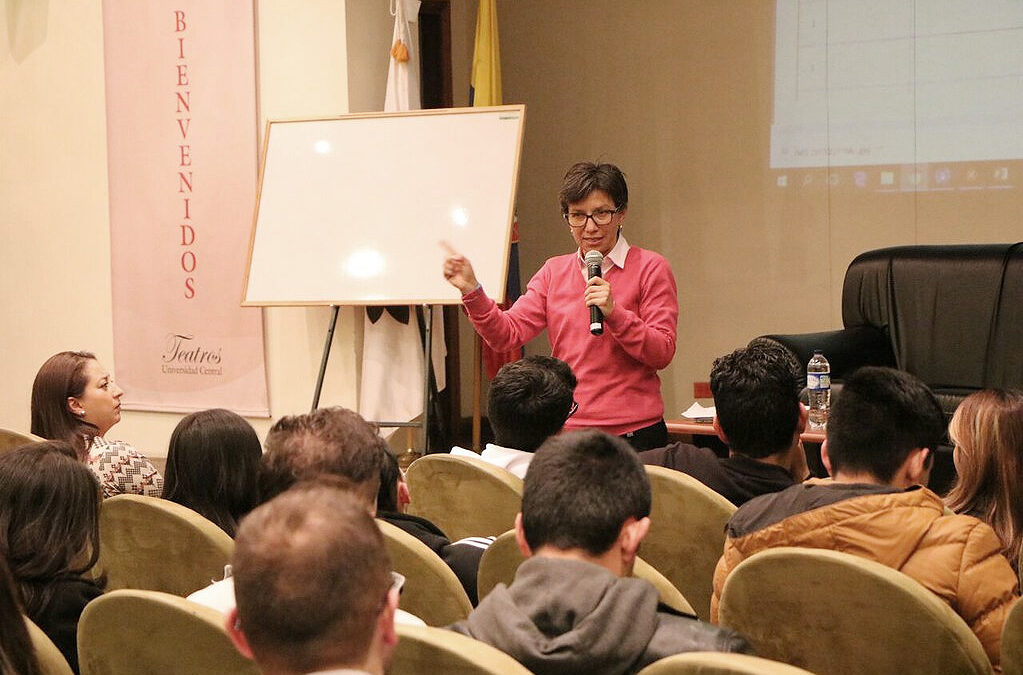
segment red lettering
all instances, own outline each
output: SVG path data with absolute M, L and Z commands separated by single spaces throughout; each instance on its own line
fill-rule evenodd
M 190 251 L 185 251 L 181 257 L 181 268 L 187 273 L 193 272 L 196 268 L 196 257 L 194 253 Z
M 179 166 L 183 167 L 191 165 L 190 145 L 179 145 L 180 153 L 180 161 Z
M 190 91 L 186 91 L 184 92 L 176 92 L 177 100 L 177 113 L 182 113 L 182 106 L 184 110 L 190 112 Z
M 184 37 L 180 37 L 178 38 L 179 46 L 179 54 L 178 58 L 180 59 L 184 59 L 183 46 Z
M 176 119 L 183 139 L 187 139 L 188 132 L 190 125 L 190 118 L 183 119 Z
M 186 224 L 180 224 L 182 238 L 181 243 L 182 246 L 191 246 L 195 241 L 195 232 L 194 228 Z
M 176 27 L 175 32 L 181 32 L 186 29 L 185 12 L 180 10 L 176 10 L 174 11 Z
M 193 277 L 186 277 L 184 285 L 185 286 L 184 297 L 187 299 L 192 299 L 196 296 L 195 281 Z
M 192 180 L 193 172 L 189 171 L 186 178 L 185 172 L 178 171 L 179 181 L 179 193 L 185 193 L 187 188 L 187 192 L 191 193 L 193 191 L 192 186 Z
M 176 66 L 178 73 L 178 79 L 177 86 L 189 86 L 188 73 L 187 75 L 188 65 L 186 64 L 180 64 Z
M 184 198 L 184 219 L 190 219 L 190 198 Z

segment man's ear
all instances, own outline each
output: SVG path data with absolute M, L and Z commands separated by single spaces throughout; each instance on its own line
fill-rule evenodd
M 830 458 L 828 452 L 828 442 L 826 438 L 822 443 L 820 451 L 822 463 L 829 475 L 833 477 L 833 473 Z
M 397 485 L 397 504 L 399 512 L 404 513 L 406 512 L 407 508 L 411 501 L 410 493 L 408 485 L 406 481 L 402 479 L 399 479 Z
M 232 608 L 226 617 L 225 624 L 225 628 L 227 633 L 238 652 L 250 660 L 254 660 L 253 654 L 246 637 L 240 627 L 237 608 Z
M 714 430 L 718 438 L 727 446 L 728 444 L 728 440 L 720 424 L 717 416 L 715 415 L 713 419 L 712 424 Z
M 903 468 L 903 473 L 908 486 L 918 484 L 926 486 L 928 482 L 930 471 L 932 464 L 929 460 L 931 452 L 930 448 L 920 448 L 912 451 L 905 461 Z
M 800 412 L 797 424 L 797 432 L 800 436 L 805 431 L 808 423 L 808 408 L 800 402 L 799 405 Z
M 399 603 L 400 595 L 398 590 L 392 588 L 388 593 L 385 605 L 378 618 L 378 628 L 382 643 L 389 649 L 393 649 L 397 644 L 399 639 L 395 626 L 395 616 Z
M 630 571 L 635 560 L 639 547 L 649 530 L 651 522 L 649 517 L 645 517 L 637 520 L 631 517 L 623 524 L 619 537 L 619 542 L 622 552 L 623 564 L 626 569 Z
M 520 512 L 516 515 L 515 522 L 515 527 L 516 539 L 519 549 L 526 558 L 530 558 L 533 554 L 532 550 L 527 541 L 522 523 L 522 513 Z

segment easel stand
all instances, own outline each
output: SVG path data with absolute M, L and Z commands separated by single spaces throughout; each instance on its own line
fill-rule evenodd
M 422 305 L 425 317 L 424 324 L 424 371 L 423 394 L 423 412 L 421 422 L 372 421 L 380 427 L 414 428 L 420 427 L 422 431 L 422 447 L 424 451 L 428 450 L 429 438 L 428 432 L 429 428 L 432 366 L 432 330 L 434 305 Z M 319 406 L 320 396 L 328 362 L 340 306 L 331 305 L 331 317 L 328 325 L 320 367 L 315 388 L 311 411 L 315 411 Z

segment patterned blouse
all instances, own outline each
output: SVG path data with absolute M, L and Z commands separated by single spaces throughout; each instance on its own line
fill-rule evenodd
M 129 444 L 122 441 L 109 441 L 100 437 L 95 437 L 89 449 L 89 466 L 100 482 L 104 497 L 110 497 L 118 494 L 130 493 L 161 497 L 163 488 L 163 478 L 150 461 Z

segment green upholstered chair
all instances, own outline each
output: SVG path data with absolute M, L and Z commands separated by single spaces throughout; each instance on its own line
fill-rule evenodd
M 440 673 L 447 675 L 529 675 L 529 671 L 511 657 L 491 646 L 460 634 L 438 628 L 398 625 L 399 642 L 388 675 L 434 675 Z
M 642 557 L 668 579 L 692 605 L 700 619 L 708 620 L 710 615 L 710 602 L 714 569 L 722 554 L 725 540 L 724 527 L 737 508 L 723 497 L 687 474 L 657 466 L 646 466 L 652 492 L 651 527 L 641 546 Z
M 1001 663 L 1003 675 L 1023 675 L 1023 602 L 1017 602 L 1010 612 L 1003 626 L 1001 645 Z
M 513 527 L 515 515 L 520 511 L 523 484 L 521 479 L 507 471 L 480 459 L 454 456 L 446 454 L 431 454 L 418 459 L 409 466 L 406 475 L 411 497 L 408 513 L 428 519 L 436 525 L 453 541 L 471 536 L 496 536 Z
M 29 433 L 24 433 L 4 428 L 0 428 L 0 453 L 9 450 L 31 443 L 44 441 L 44 439 Z
M 194 511 L 176 503 L 158 498 L 131 494 L 124 494 L 108 498 L 102 503 L 100 521 L 100 548 L 99 569 L 107 574 L 107 590 L 127 588 L 162 591 L 183 597 L 223 577 L 224 567 L 229 563 L 234 547 L 234 540 L 217 526 Z
M 255 664 L 237 652 L 224 628 L 224 616 L 215 610 L 197 604 L 180 597 L 156 591 L 126 589 L 106 593 L 88 604 L 79 620 L 78 637 L 80 667 L 82 675 L 196 675 L 210 673 L 221 675 L 258 675 L 259 671 Z
M 652 664 L 639 671 L 638 675 L 813 675 L 800 668 L 782 663 L 750 655 L 712 652 L 691 652 L 667 657 Z
M 405 576 L 406 581 L 402 590 L 399 607 L 423 620 L 428 626 L 444 626 L 466 618 L 473 608 L 470 601 L 456 575 L 436 553 L 416 538 L 391 524 L 378 519 L 377 523 L 384 537 L 386 548 L 391 559 L 394 570 Z
M 477 580 L 477 586 L 480 600 L 499 583 L 511 585 L 518 567 L 525 559 L 518 547 L 513 529 L 499 536 L 484 553 L 481 559 Z M 661 602 L 681 612 L 695 614 L 691 605 L 675 586 L 655 569 L 640 558 L 636 559 L 632 576 L 648 580 L 657 590 Z
M 765 550 L 740 563 L 727 578 L 720 597 L 719 622 L 747 637 L 759 656 L 795 665 L 821 675 L 927 673 L 931 675 L 991 674 L 992 668 L 981 644 L 964 621 L 947 604 L 910 577 L 879 563 L 849 554 L 826 550 L 783 547 Z
M 60 651 L 45 633 L 36 624 L 26 617 L 25 622 L 40 670 L 40 675 L 72 675 L 73 671 Z

